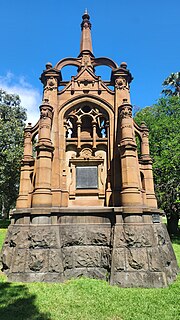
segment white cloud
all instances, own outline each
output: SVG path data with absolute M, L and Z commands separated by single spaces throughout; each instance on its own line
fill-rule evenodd
M 9 72 L 4 76 L 0 76 L 0 88 L 4 89 L 5 90 L 9 93 L 17 94 L 19 95 L 21 100 L 21 104 L 27 111 L 27 122 L 31 122 L 33 126 L 38 121 L 39 117 L 39 105 L 41 104 L 42 96 L 40 92 L 30 84 L 27 82 L 24 76 L 20 76 L 18 77 L 13 74 L 13 73 Z

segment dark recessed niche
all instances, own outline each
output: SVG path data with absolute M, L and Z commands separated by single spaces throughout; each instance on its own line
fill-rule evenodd
M 90 106 L 84 106 L 82 109 L 84 113 L 89 113 L 91 109 Z

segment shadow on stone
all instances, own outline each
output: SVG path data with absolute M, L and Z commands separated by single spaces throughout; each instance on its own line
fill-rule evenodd
M 0 319 L 3 320 L 24 320 L 22 319 L 31 320 L 49 320 L 51 319 L 49 315 L 41 312 L 40 313 L 38 309 L 35 305 L 36 296 L 29 293 L 27 287 L 23 285 L 16 285 L 8 283 L 4 282 L 6 283 L 0 283 Z

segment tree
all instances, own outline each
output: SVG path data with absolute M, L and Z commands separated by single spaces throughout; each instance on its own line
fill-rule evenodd
M 20 162 L 22 157 L 23 151 L 23 131 L 25 126 L 26 114 L 25 110 L 20 104 L 20 100 L 19 96 L 12 94 L 8 94 L 5 90 L 0 89 L 0 214 L 3 216 L 7 215 L 10 209 L 14 207 L 18 192 L 20 171 Z
M 159 207 L 165 211 L 167 218 L 169 234 L 178 234 L 178 223 L 180 215 L 180 162 L 179 164 L 180 156 L 180 133 L 179 129 L 180 119 L 180 97 L 173 96 L 171 97 L 161 98 L 156 104 L 151 107 L 147 107 L 136 113 L 135 119 L 139 124 L 144 120 L 149 128 L 150 151 L 153 161 L 153 168 L 155 184 L 155 189 Z
M 175 72 L 177 73 L 171 73 L 171 75 L 164 80 L 163 84 L 162 84 L 165 89 L 162 90 L 162 93 L 166 96 L 176 96 L 180 97 L 180 72 Z

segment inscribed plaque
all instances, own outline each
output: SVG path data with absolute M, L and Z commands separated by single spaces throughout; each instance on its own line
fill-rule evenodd
M 76 188 L 79 189 L 94 189 L 98 188 L 98 185 L 97 166 L 77 166 L 76 169 Z

